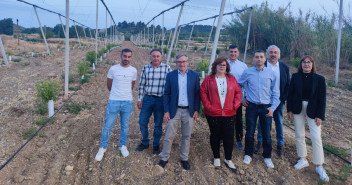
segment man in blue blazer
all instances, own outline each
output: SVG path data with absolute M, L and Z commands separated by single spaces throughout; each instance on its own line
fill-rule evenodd
M 188 161 L 188 157 L 190 148 L 190 138 L 192 131 L 193 125 L 197 118 L 200 107 L 200 81 L 198 73 L 187 68 L 189 64 L 188 57 L 184 54 L 176 55 L 176 64 L 178 69 L 167 73 L 164 91 L 164 118 L 167 123 L 167 126 L 163 144 L 163 148 L 159 165 L 164 168 L 167 163 L 169 158 L 173 140 L 175 137 L 180 122 L 181 120 L 181 131 L 182 135 L 180 152 L 181 164 L 184 170 L 190 169 L 190 165 Z
M 284 63 L 277 61 L 280 57 L 280 50 L 276 45 L 272 45 L 267 48 L 266 54 L 267 56 L 267 61 L 265 62 L 265 66 L 272 69 L 278 79 L 280 92 L 280 103 L 279 105 L 274 112 L 273 116 L 275 123 L 276 130 L 277 148 L 277 155 L 280 156 L 283 154 L 284 150 L 283 145 L 284 147 L 283 128 L 283 120 L 282 122 L 283 109 L 285 102 L 287 98 L 290 81 L 290 76 L 289 67 Z M 260 124 L 258 121 L 258 133 L 257 137 L 258 143 L 256 148 L 255 149 L 255 153 L 256 153 L 260 150 L 262 142 L 262 137 L 261 130 L 259 124 Z

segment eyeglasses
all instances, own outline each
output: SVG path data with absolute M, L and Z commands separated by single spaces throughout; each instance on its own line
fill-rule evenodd
M 217 64 L 218 67 L 226 67 L 228 65 L 224 64 Z
M 176 61 L 176 63 L 181 64 L 183 64 L 187 62 L 188 61 Z
M 313 63 L 310 61 L 306 61 L 308 62 L 304 61 L 301 63 L 306 64 L 308 64 L 309 65 Z

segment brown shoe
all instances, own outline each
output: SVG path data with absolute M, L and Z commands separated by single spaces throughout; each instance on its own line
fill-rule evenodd
M 262 146 L 263 145 L 259 142 L 257 142 L 257 145 L 254 149 L 254 153 L 257 154 L 260 150 Z

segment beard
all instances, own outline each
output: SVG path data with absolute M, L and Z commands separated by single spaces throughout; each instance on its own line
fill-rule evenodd
M 126 60 L 123 60 L 122 63 L 124 65 L 129 65 L 130 62 Z

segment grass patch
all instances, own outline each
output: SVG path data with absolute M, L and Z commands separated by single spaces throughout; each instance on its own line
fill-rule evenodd
M 348 159 L 349 155 L 346 151 L 348 151 L 348 149 L 344 149 L 339 147 L 331 146 L 333 145 L 325 144 L 323 142 L 323 147 L 324 147 L 329 150 L 341 156 L 346 157 L 347 157 Z M 326 151 L 325 152 L 326 155 L 331 155 L 331 153 Z
M 76 114 L 78 114 L 85 109 L 91 109 L 90 105 L 91 104 L 85 101 L 81 103 L 73 101 L 69 101 L 65 106 L 67 110 L 71 113 Z
M 28 61 L 23 62 L 21 64 L 22 66 L 26 66 L 30 65 L 30 62 Z
M 36 114 L 45 115 L 48 111 L 48 107 L 47 103 L 41 101 L 37 101 L 35 105 L 36 109 L 35 112 Z
M 74 87 L 70 87 L 68 88 L 71 92 L 72 91 L 80 90 L 82 88 L 80 86 L 76 86 Z
M 22 60 L 19 58 L 15 58 L 17 59 L 12 59 L 13 62 L 20 62 Z
M 42 138 L 47 138 L 48 136 L 43 133 L 39 133 L 38 136 Z
M 37 128 L 36 127 L 32 127 L 28 129 L 27 129 L 23 131 L 22 130 L 21 137 L 24 139 L 28 139 L 36 132 Z
M 330 80 L 329 80 L 327 84 L 329 88 L 330 87 L 337 87 L 337 86 L 334 81 Z
M 32 118 L 33 123 L 39 126 L 40 126 L 44 125 L 47 120 L 49 119 L 47 118 L 42 118 L 37 120 L 33 119 Z M 48 122 L 53 123 L 56 121 L 56 118 L 54 117 Z
M 352 84 L 346 84 L 345 83 L 344 88 L 350 91 L 352 91 Z
M 83 79 L 80 80 L 80 84 L 89 83 L 89 81 L 90 83 L 89 76 L 85 75 Z
M 350 177 L 351 177 L 351 172 L 350 172 L 352 168 L 351 167 L 349 164 L 344 164 L 340 169 L 337 176 L 337 174 L 334 174 L 328 170 L 326 170 L 328 174 L 330 177 L 330 178 L 338 180 L 345 181 Z

